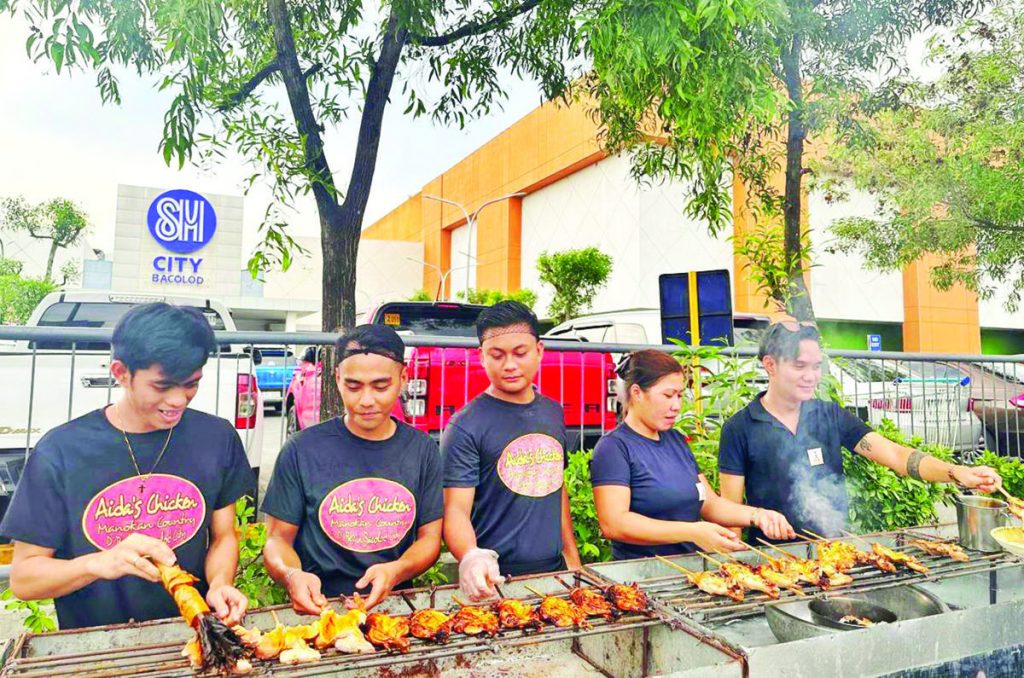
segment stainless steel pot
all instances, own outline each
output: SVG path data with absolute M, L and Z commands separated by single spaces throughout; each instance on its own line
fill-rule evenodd
M 970 495 L 958 495 L 955 500 L 958 524 L 960 544 L 966 548 L 983 552 L 997 552 L 1003 549 L 990 535 L 992 530 L 1009 524 L 1008 504 L 1003 501 L 985 497 Z

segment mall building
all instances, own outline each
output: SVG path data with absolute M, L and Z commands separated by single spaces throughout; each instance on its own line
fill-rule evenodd
M 613 257 L 613 271 L 607 286 L 593 298 L 592 312 L 658 307 L 660 274 L 713 269 L 730 270 L 736 312 L 765 313 L 765 305 L 731 239 L 754 228 L 742 183 L 734 184 L 734 223 L 716 238 L 710 236 L 704 224 L 685 215 L 686 187 L 677 181 L 640 185 L 630 176 L 629 159 L 603 153 L 594 122 L 582 108 L 547 102 L 433 180 L 384 217 L 363 230 L 363 248 L 373 241 L 418 244 L 423 251 L 422 288 L 438 289 L 440 273 L 447 274 L 443 292 L 450 297 L 466 287 L 509 291 L 524 287 L 537 292 L 540 315 L 546 311 L 553 292 L 539 281 L 536 263 L 541 253 L 594 246 Z M 1010 314 L 1002 308 L 1002 296 L 982 301 L 962 288 L 941 292 L 930 285 L 929 260 L 917 261 L 899 272 L 883 273 L 867 270 L 859 257 L 829 252 L 829 225 L 839 216 L 872 215 L 875 205 L 870 195 L 853 193 L 846 202 L 831 203 L 813 192 L 806 199 L 806 215 L 815 265 L 809 273 L 811 296 L 824 333 L 831 346 L 866 349 L 867 335 L 881 335 L 884 350 L 948 352 L 1024 353 L 1024 314 Z M 471 213 L 486 202 L 499 199 L 482 210 L 474 228 L 456 203 Z

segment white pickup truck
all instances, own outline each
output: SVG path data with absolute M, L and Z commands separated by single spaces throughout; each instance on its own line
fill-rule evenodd
M 48 430 L 118 398 L 118 386 L 109 373 L 110 348 L 108 343 L 82 341 L 72 342 L 39 336 L 26 341 L 0 340 L 0 507 L 1 511 L 19 478 L 26 454 Z M 263 437 L 263 411 L 253 369 L 260 359 L 241 347 L 222 344 L 219 356 L 211 357 L 206 366 L 200 388 L 190 407 L 220 416 L 233 422 L 245 446 L 248 458 L 258 477 Z M 93 291 L 69 291 L 49 294 L 39 303 L 26 326 L 40 328 L 112 328 L 123 314 L 134 305 L 158 301 L 201 308 L 214 330 L 235 331 L 235 326 L 226 306 L 217 301 L 193 297 L 130 295 Z

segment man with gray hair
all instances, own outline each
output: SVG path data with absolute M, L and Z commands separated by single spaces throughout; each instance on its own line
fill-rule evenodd
M 846 448 L 903 475 L 927 482 L 949 482 L 991 493 L 1001 486 L 1001 478 L 992 468 L 955 465 L 888 440 L 838 404 L 814 398 L 820 381 L 823 356 L 818 328 L 811 322 L 781 321 L 770 326 L 762 338 L 758 356 L 769 378 L 768 388 L 724 424 L 720 440 L 719 462 L 722 496 L 733 501 L 778 511 L 787 516 L 795 530 L 836 537 L 846 525 L 848 506 L 841 448 Z M 750 526 L 750 539 L 767 538 L 755 526 Z

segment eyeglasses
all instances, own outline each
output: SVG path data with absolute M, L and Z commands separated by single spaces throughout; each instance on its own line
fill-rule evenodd
M 782 320 L 771 323 L 771 328 L 777 325 L 782 327 L 791 332 L 797 332 L 804 327 L 812 328 L 816 330 L 818 329 L 816 323 L 813 321 L 785 321 Z

